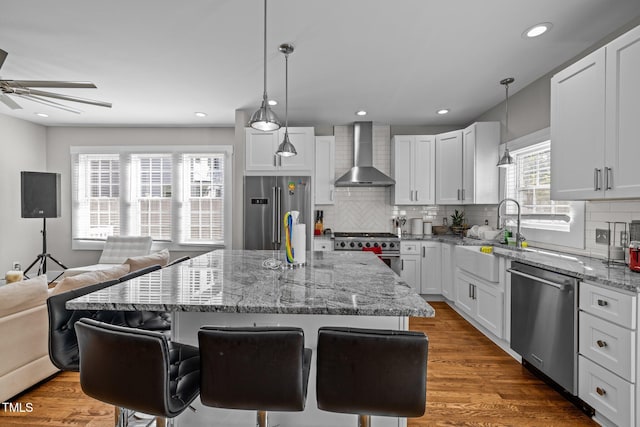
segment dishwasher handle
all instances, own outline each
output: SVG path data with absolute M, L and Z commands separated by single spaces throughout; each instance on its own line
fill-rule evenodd
M 521 272 L 520 271 L 509 268 L 505 270 L 512 274 L 518 275 L 550 286 L 554 287 L 558 289 L 563 290 L 565 289 L 565 285 L 556 283 L 536 276 Z

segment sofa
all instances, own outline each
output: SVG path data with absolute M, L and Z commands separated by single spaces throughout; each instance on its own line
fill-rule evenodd
M 5 401 L 26 389 L 54 374 L 58 371 L 49 358 L 47 341 L 48 337 L 48 320 L 46 302 L 48 295 L 48 285 L 46 276 L 42 275 L 31 279 L 0 286 L 0 401 Z

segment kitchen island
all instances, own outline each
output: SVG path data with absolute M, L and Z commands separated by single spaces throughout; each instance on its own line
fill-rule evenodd
M 197 332 L 201 325 L 258 326 L 280 325 L 302 327 L 305 332 L 305 345 L 314 351 L 305 412 L 271 413 L 270 418 L 271 425 L 292 426 L 345 426 L 355 424 L 355 416 L 318 411 L 315 399 L 315 365 L 317 330 L 322 326 L 344 326 L 407 330 L 409 316 L 432 317 L 436 313 L 429 305 L 372 253 L 364 252 L 308 252 L 306 266 L 290 269 L 276 265 L 283 260 L 283 252 L 277 251 L 218 250 L 181 263 L 67 302 L 67 308 L 77 309 L 168 311 L 173 313 L 172 338 L 177 341 L 197 345 Z M 176 419 L 177 426 L 248 426 L 255 422 L 255 413 L 251 411 L 226 410 L 203 407 L 197 398 L 195 405 L 197 412 L 187 411 Z M 375 426 L 406 426 L 406 419 L 375 417 Z

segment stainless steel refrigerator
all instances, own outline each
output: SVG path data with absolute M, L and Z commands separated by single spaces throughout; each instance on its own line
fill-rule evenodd
M 311 235 L 314 226 L 311 221 L 311 178 L 307 176 L 244 176 L 244 249 L 279 249 L 284 246 L 284 225 L 283 220 L 285 212 L 295 210 L 300 212 L 299 222 L 306 224 L 307 233 L 306 238 L 307 250 L 311 250 Z

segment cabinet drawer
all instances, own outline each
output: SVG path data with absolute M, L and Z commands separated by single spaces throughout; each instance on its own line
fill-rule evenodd
M 630 382 L 635 382 L 635 365 L 636 333 L 630 330 L 598 318 L 582 311 L 579 314 L 579 353 L 606 368 Z
M 333 245 L 331 240 L 314 240 L 313 243 L 313 250 L 316 251 L 332 251 L 333 249 Z
M 401 254 L 419 254 L 420 252 L 421 242 L 417 241 L 415 242 L 401 242 Z
M 622 326 L 631 329 L 636 329 L 636 300 L 637 296 L 623 293 L 593 285 L 585 282 L 580 283 L 579 309 Z
M 598 412 L 619 426 L 630 426 L 635 418 L 634 405 L 635 396 L 633 384 L 628 382 L 584 357 L 580 355 L 578 359 L 579 369 L 579 376 L 578 385 L 580 398 L 589 404 Z

